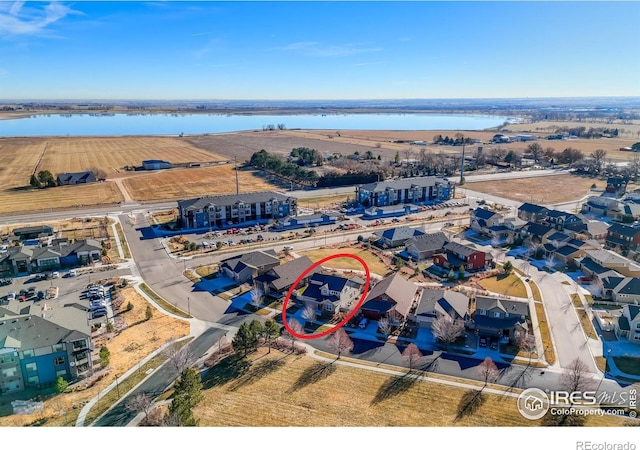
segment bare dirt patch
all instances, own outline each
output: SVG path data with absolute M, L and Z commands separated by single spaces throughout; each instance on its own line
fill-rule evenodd
M 581 200 L 589 192 L 594 182 L 599 189 L 604 189 L 606 182 L 597 179 L 566 174 L 547 177 L 527 178 L 507 180 L 465 183 L 464 187 L 470 190 L 512 199 L 517 201 L 544 204 L 551 204 Z
M 236 192 L 236 180 L 233 165 L 218 166 L 183 169 L 172 169 L 129 178 L 123 181 L 132 198 L 139 201 L 144 201 L 196 197 L 206 195 L 232 194 Z M 239 191 L 243 193 L 266 190 L 280 190 L 281 188 L 260 176 L 261 172 L 250 170 L 238 170 Z

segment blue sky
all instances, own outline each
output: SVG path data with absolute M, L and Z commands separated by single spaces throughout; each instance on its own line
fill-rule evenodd
M 147 2 L 0 2 L 0 99 L 329 99 L 494 98 L 602 96 L 640 96 L 640 2 L 490 2 L 424 1 L 402 2 L 265 2 L 199 2 L 177 1 Z

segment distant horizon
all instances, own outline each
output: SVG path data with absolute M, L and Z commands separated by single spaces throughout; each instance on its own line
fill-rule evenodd
M 212 1 L 110 2 L 24 1 L 0 2 L 0 97 L 26 101 L 140 102 L 207 101 L 406 101 L 410 99 L 455 100 L 585 98 L 640 97 L 640 58 L 634 58 L 640 38 L 640 2 L 616 1 L 573 1 L 569 2 L 521 1 Z

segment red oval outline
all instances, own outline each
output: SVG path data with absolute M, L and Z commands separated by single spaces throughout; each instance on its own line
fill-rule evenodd
M 369 268 L 363 259 L 356 255 L 345 253 L 336 254 L 328 256 L 314 263 L 299 276 L 291 286 L 284 300 L 282 310 L 282 318 L 284 326 L 288 333 L 300 339 L 316 339 L 327 335 L 343 327 L 356 313 L 364 302 L 369 290 L 371 277 Z M 297 333 L 290 328 L 286 319 L 286 308 L 294 289 L 299 283 L 310 271 L 327 261 L 341 257 L 345 257 L 355 259 L 363 266 L 366 276 L 365 286 L 364 291 L 359 301 L 351 313 L 346 316 L 342 321 L 330 329 L 323 332 L 309 335 L 302 335 Z

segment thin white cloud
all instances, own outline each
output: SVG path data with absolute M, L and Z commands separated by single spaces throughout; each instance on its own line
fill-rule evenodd
M 364 46 L 360 44 L 349 44 L 351 43 L 336 45 L 322 45 L 317 42 L 296 42 L 281 48 L 284 51 L 291 51 L 300 53 L 306 56 L 319 57 L 335 57 L 350 56 L 358 54 L 377 52 L 382 50 L 382 48 Z
M 193 58 L 198 60 L 203 58 L 215 50 L 220 47 L 220 39 L 216 38 L 210 40 L 202 47 L 193 51 L 192 54 Z
M 69 7 L 61 3 L 57 2 L 48 3 L 43 6 L 37 3 L 32 6 L 25 6 L 25 1 L 16 1 L 8 8 L 4 8 L 0 12 L 0 37 L 16 35 L 33 35 L 42 33 L 50 25 L 58 21 L 71 14 L 81 14 L 80 12 L 73 10 Z
M 373 62 L 368 62 L 354 63 L 353 66 L 356 67 L 367 66 L 374 65 L 378 65 L 386 63 L 383 61 L 375 61 Z

